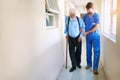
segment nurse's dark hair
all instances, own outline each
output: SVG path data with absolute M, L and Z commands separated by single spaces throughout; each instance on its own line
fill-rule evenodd
M 88 2 L 86 6 L 86 9 L 94 8 L 92 7 L 94 6 L 92 2 Z

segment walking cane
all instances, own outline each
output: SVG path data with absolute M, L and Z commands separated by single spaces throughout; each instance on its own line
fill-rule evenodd
M 68 58 L 68 40 L 66 40 L 66 70 L 68 66 L 67 65 L 68 61 L 67 56 Z

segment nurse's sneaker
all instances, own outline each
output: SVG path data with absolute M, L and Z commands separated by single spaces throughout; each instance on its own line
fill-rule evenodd
M 86 69 L 90 69 L 91 67 L 90 66 L 86 66 Z
M 98 75 L 98 70 L 93 70 L 93 73 L 96 75 Z

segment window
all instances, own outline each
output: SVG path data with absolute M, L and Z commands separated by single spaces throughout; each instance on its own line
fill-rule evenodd
M 59 12 L 57 0 L 45 0 L 45 4 L 46 14 L 46 27 L 48 28 L 52 28 L 58 26 L 58 16 Z
M 49 26 L 54 26 L 54 22 L 55 24 L 54 20 L 56 19 L 53 18 L 55 18 L 53 14 L 51 14 L 47 13 L 46 16 L 46 24 L 47 28 Z
M 103 19 L 104 23 L 103 30 L 104 35 L 109 38 L 115 42 L 116 42 L 116 34 L 117 20 L 117 11 L 116 13 L 117 7 L 117 0 L 105 0 L 104 5 L 104 14 L 103 12 L 104 16 Z
M 58 5 L 57 0 L 46 0 L 47 2 L 47 10 L 54 13 L 59 13 Z

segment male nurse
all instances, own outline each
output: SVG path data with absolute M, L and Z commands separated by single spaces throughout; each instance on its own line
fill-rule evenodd
M 94 6 L 92 2 L 88 2 L 86 6 L 87 13 L 85 15 L 83 20 L 84 20 L 86 27 L 85 26 L 85 31 L 84 36 L 86 36 L 86 58 L 87 64 L 86 69 L 90 69 L 93 65 L 93 72 L 96 76 L 98 74 L 98 70 L 100 55 L 100 34 L 99 29 L 100 19 L 98 13 L 97 14 L 94 10 Z M 94 54 L 93 59 L 93 63 L 92 60 L 92 47 L 93 49 Z

